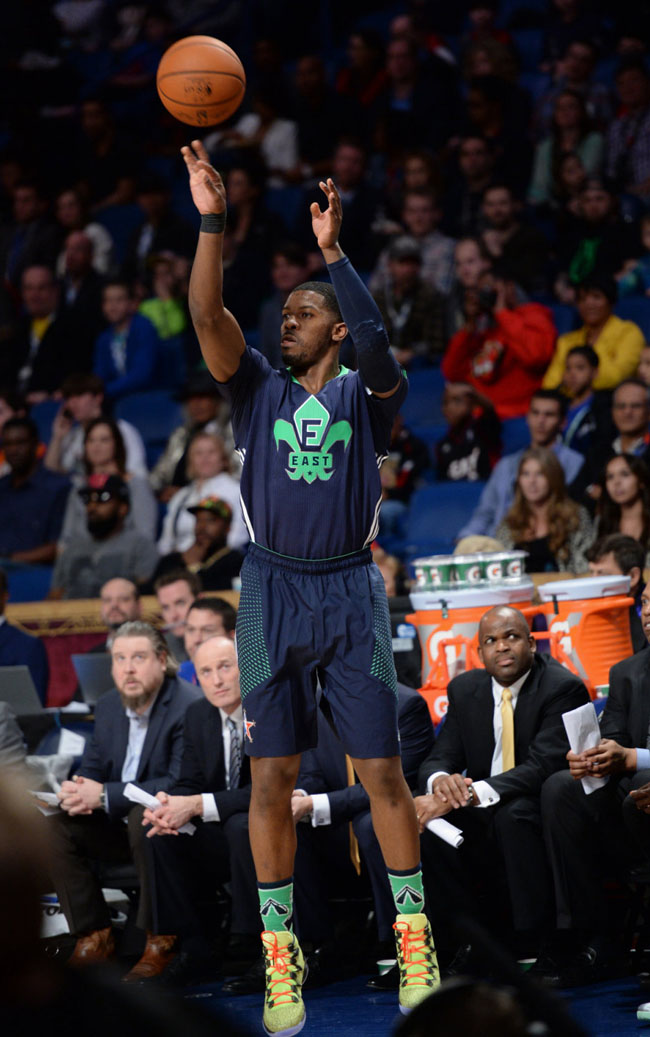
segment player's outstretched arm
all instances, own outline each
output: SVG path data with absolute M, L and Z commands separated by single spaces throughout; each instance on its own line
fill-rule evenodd
M 390 350 L 388 338 L 380 313 L 372 297 L 341 249 L 338 240 L 342 222 L 341 198 L 331 178 L 319 184 L 329 204 L 323 212 L 317 202 L 311 204 L 312 228 L 326 263 L 342 314 L 356 348 L 359 370 L 365 385 L 374 395 L 384 398 L 394 395 L 400 387 L 402 379 L 401 371 Z
M 233 315 L 225 308 L 222 297 L 223 271 L 222 261 L 223 231 L 209 226 L 220 221 L 203 219 L 189 286 L 189 307 L 203 356 L 209 370 L 218 381 L 225 382 L 236 373 L 245 347 L 243 334 Z M 195 141 L 181 149 L 189 174 L 189 183 L 194 203 L 202 216 L 215 217 L 226 214 L 226 191 L 220 175 L 209 162 L 207 153 L 201 141 Z

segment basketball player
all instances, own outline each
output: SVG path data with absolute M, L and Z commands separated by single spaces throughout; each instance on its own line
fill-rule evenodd
M 339 735 L 369 796 L 375 830 L 383 852 L 396 905 L 397 954 L 400 967 L 400 1008 L 405 1012 L 424 999 L 439 982 L 435 951 L 425 911 L 414 804 L 402 774 L 396 716 L 396 684 L 387 604 L 382 577 L 370 559 L 369 545 L 376 535 L 381 492 L 378 468 L 387 453 L 393 419 L 407 393 L 406 380 L 393 358 L 377 307 L 338 244 L 342 215 L 340 198 L 332 180 L 321 184 L 328 208 L 311 205 L 312 226 L 333 284 L 309 282 L 292 291 L 282 312 L 281 349 L 287 371 L 274 371 L 263 356 L 246 345 L 240 328 L 222 301 L 222 236 L 226 215 L 226 189 L 197 140 L 183 149 L 193 200 L 203 219 L 190 284 L 190 310 L 206 364 L 230 401 L 235 442 L 243 462 L 241 481 L 242 506 L 252 542 L 244 563 L 237 631 L 246 748 L 251 760 L 250 840 L 258 879 L 266 967 L 265 1032 L 286 1037 L 302 1030 L 306 1016 L 300 990 L 304 976 L 303 956 L 292 930 L 292 876 L 296 839 L 290 804 L 302 752 L 316 743 L 315 687 L 317 674 Z M 339 364 L 339 347 L 349 331 L 356 348 L 359 372 L 350 372 Z

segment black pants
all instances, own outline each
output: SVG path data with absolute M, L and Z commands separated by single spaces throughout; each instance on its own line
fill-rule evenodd
M 629 815 L 629 825 L 637 824 L 632 811 L 638 812 L 629 798 L 624 809 L 624 801 L 628 791 L 650 781 L 650 771 L 645 770 L 621 779 L 612 776 L 606 785 L 588 795 L 584 791 L 581 781 L 573 779 L 568 771 L 555 772 L 544 784 L 541 797 L 544 833 L 555 886 L 558 928 L 615 932 L 620 925 L 619 915 L 607 917 L 602 895 L 602 885 L 604 877 L 622 875 L 633 861 L 633 845 L 626 832 L 624 817 Z
M 256 935 L 261 929 L 256 879 L 248 835 L 248 813 L 236 813 L 224 822 L 197 822 L 194 835 L 155 836 L 148 840 L 147 850 L 150 856 L 151 887 L 154 927 L 156 932 L 181 935 L 185 946 L 193 948 L 195 952 L 208 950 L 214 930 L 217 885 L 230 879 L 232 902 L 231 931 Z
M 541 931 L 552 925 L 552 891 L 550 870 L 547 863 L 542 832 L 539 798 L 535 797 L 521 797 L 489 808 L 468 808 L 452 811 L 446 819 L 463 830 L 464 842 L 457 850 L 426 830 L 421 837 L 423 869 L 427 898 L 427 907 L 437 941 L 449 952 L 448 927 L 460 913 L 478 918 L 491 928 L 509 917 L 515 931 Z
M 135 805 L 129 812 L 127 822 L 120 819 L 111 819 L 104 811 L 96 810 L 90 815 L 70 815 L 62 811 L 49 819 L 52 836 L 52 849 L 50 861 L 51 878 L 72 934 L 81 934 L 108 927 L 110 923 L 110 913 L 101 891 L 101 883 L 91 865 L 91 860 L 107 864 L 133 863 L 140 882 L 140 896 L 136 924 L 145 931 L 151 928 L 150 900 L 146 859 L 146 833 L 141 823 L 144 808 Z

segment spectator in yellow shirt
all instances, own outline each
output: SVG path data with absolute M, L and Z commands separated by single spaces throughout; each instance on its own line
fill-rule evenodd
M 577 308 L 583 323 L 582 328 L 559 337 L 554 355 L 543 379 L 542 388 L 558 388 L 562 381 L 567 353 L 577 345 L 591 345 L 599 357 L 599 369 L 592 386 L 594 390 L 612 390 L 625 378 L 634 377 L 644 344 L 644 337 L 640 328 L 631 321 L 622 320 L 613 314 L 613 306 L 617 296 L 616 281 L 608 275 L 594 274 L 578 287 Z

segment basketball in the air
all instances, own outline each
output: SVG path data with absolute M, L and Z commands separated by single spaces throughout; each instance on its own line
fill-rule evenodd
M 156 85 L 162 103 L 173 116 L 184 123 L 201 127 L 214 125 L 228 118 L 239 106 L 244 96 L 246 81 L 244 69 L 238 56 L 226 43 L 209 36 L 197 35 L 184 38 L 171 45 L 164 54 L 158 66 Z

